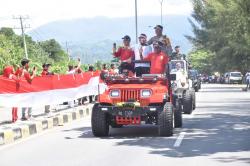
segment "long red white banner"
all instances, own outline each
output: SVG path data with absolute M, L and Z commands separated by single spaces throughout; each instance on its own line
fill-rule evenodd
M 98 95 L 98 86 L 99 88 L 99 93 L 103 93 L 105 89 L 105 85 L 99 81 L 99 77 L 100 73 L 98 72 L 88 72 L 80 74 L 60 75 L 55 75 L 40 77 L 35 77 L 30 85 L 26 80 L 22 79 L 17 82 L 17 81 L 0 76 L 0 107 L 31 107 L 44 105 L 48 105 L 59 104 L 66 101 L 72 101 L 78 98 L 91 95 Z

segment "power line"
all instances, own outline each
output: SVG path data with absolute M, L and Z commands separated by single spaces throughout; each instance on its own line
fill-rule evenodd
M 29 19 L 29 17 L 27 16 L 21 16 L 21 15 L 17 17 L 13 17 L 13 19 L 17 19 L 20 20 L 20 26 L 22 27 L 14 27 L 14 29 L 21 29 L 22 33 L 23 40 L 24 44 L 25 56 L 28 60 L 28 54 L 27 49 L 25 35 L 25 31 L 24 33 L 25 29 L 30 28 L 30 25 L 28 25 L 28 26 L 23 24 L 23 22 L 25 19 Z

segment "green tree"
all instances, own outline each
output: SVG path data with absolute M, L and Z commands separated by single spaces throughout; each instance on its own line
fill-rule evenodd
M 214 55 L 214 57 L 210 59 L 214 69 L 219 71 L 224 72 L 228 70 L 239 70 L 243 72 L 249 70 L 250 62 L 250 0 L 240 0 L 242 1 L 234 0 L 192 0 L 194 9 L 194 13 L 192 14 L 193 20 L 190 19 L 190 22 L 193 28 L 194 37 L 188 36 L 186 37 L 194 44 L 195 50 L 206 50 L 213 53 L 210 56 Z
M 49 56 L 49 58 L 53 59 L 55 62 L 67 60 L 68 58 L 67 54 L 63 51 L 59 43 L 54 39 L 50 39 L 50 40 L 39 42 L 39 44 L 43 49 Z

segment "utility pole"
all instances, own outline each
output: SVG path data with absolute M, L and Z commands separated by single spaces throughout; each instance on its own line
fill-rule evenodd
M 163 25 L 162 20 L 162 9 L 163 1 L 165 0 L 159 0 L 161 7 L 161 27 Z
M 138 30 L 137 17 L 137 0 L 135 0 L 135 22 L 136 36 L 136 45 L 138 42 Z
M 30 28 L 30 26 L 23 25 L 23 20 L 28 19 L 30 18 L 27 16 L 26 17 L 19 15 L 21 16 L 15 17 L 12 18 L 15 19 L 19 19 L 20 21 L 20 25 L 22 26 L 18 28 L 14 27 L 14 29 L 21 29 L 22 33 L 23 40 L 25 53 L 25 56 L 28 60 L 28 55 L 26 43 L 25 34 L 24 30 L 27 28 Z
M 69 60 L 70 62 L 71 57 L 70 57 L 68 45 L 68 41 L 65 42 L 65 43 L 67 55 L 68 55 Z

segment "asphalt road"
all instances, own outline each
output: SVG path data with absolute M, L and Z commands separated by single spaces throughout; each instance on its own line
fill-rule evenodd
M 203 85 L 202 90 L 197 93 L 197 108 L 192 115 L 184 115 L 184 125 L 182 129 L 175 130 L 174 136 L 166 138 L 157 136 L 157 129 L 155 126 L 127 127 L 120 129 L 111 129 L 111 136 L 107 138 L 96 138 L 92 135 L 90 123 L 90 118 L 83 119 L 64 126 L 58 127 L 15 144 L 0 147 L 0 166 L 73 166 L 83 166 L 96 165 L 104 166 L 117 165 L 121 166 L 126 165 L 150 165 L 155 166 L 162 165 L 209 166 L 214 165 L 218 166 L 223 165 L 232 166 L 239 165 L 250 165 L 250 92 L 242 92 L 239 86 L 219 85 Z

